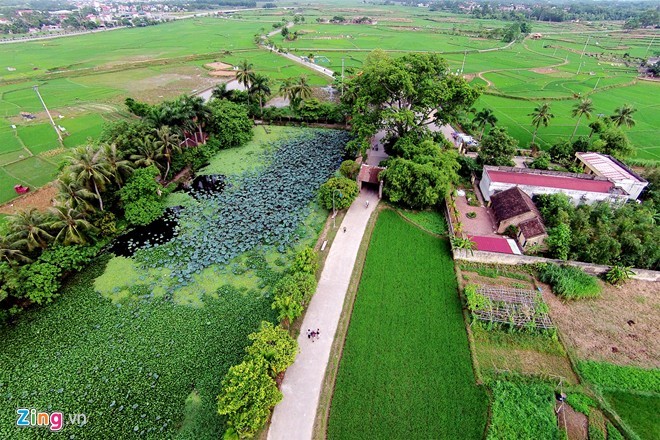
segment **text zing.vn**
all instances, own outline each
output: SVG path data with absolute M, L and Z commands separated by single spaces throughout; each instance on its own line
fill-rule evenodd
M 62 412 L 54 412 L 50 413 L 46 412 L 37 412 L 36 409 L 21 408 L 17 409 L 18 419 L 16 423 L 18 427 L 47 427 L 52 431 L 57 431 L 61 430 L 64 424 L 64 417 Z M 69 424 L 73 425 L 84 426 L 87 422 L 87 418 L 85 414 L 69 414 L 68 418 Z

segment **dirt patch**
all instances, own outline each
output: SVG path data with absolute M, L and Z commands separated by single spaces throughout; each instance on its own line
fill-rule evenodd
M 398 17 L 387 17 L 383 19 L 392 22 L 411 23 L 413 22 L 413 20 L 408 18 Z
M 48 185 L 37 190 L 32 191 L 20 197 L 0 206 L 0 213 L 5 214 L 14 214 L 18 211 L 32 208 L 36 208 L 41 211 L 45 211 L 49 207 L 53 206 L 52 201 L 57 193 L 56 187 Z
M 207 67 L 213 70 L 229 70 L 234 69 L 232 65 L 221 62 L 215 62 L 211 63 L 205 64 L 205 67 Z
M 557 70 L 553 68 L 533 68 L 529 70 L 535 73 L 542 74 L 551 74 L 558 73 L 558 70 Z
M 487 287 L 502 287 L 515 289 L 516 288 L 521 288 L 531 290 L 535 290 L 534 284 L 530 280 L 520 280 L 499 276 L 497 279 L 479 275 L 475 272 L 471 272 L 467 270 L 463 269 L 461 273 L 463 280 L 469 283 Z M 464 280 L 467 276 L 468 280 Z
M 569 440 L 588 440 L 588 418 L 583 414 L 576 411 L 569 405 L 565 404 L 560 407 L 557 405 L 556 410 L 559 426 L 566 431 Z
M 541 284 L 545 301 L 550 307 L 550 316 L 564 337 L 567 344 L 580 358 L 610 362 L 621 365 L 634 365 L 642 367 L 660 368 L 660 328 L 657 324 L 657 318 L 660 308 L 659 283 L 635 280 L 630 280 L 620 288 L 606 284 L 599 299 L 563 302 L 551 292 L 549 286 Z
M 216 71 L 211 71 L 208 73 L 210 76 L 217 77 L 234 77 L 236 76 L 236 72 L 232 70 L 214 70 Z
M 473 80 L 476 76 L 475 74 L 463 74 L 463 78 L 468 82 Z

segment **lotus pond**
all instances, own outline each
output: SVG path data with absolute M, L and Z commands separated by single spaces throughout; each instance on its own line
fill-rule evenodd
M 216 399 L 224 373 L 243 356 L 248 334 L 256 330 L 262 320 L 275 321 L 268 288 L 277 280 L 297 249 L 315 242 L 328 214 L 314 204 L 315 189 L 338 168 L 347 135 L 340 131 L 298 130 L 294 136 L 281 140 L 268 149 L 261 168 L 239 176 L 228 176 L 232 182 L 220 193 L 180 193 L 177 204 L 183 205 L 174 237 L 165 245 L 144 246 L 131 257 L 104 255 L 66 284 L 60 299 L 47 307 L 26 312 L 14 325 L 3 329 L 3 346 L 0 353 L 0 438 L 45 438 L 51 434 L 47 428 L 16 428 L 16 409 L 23 407 L 64 412 L 63 438 L 87 439 L 108 438 L 219 438 L 224 430 L 224 419 L 216 414 Z M 86 426 L 68 424 L 68 414 L 86 414 Z

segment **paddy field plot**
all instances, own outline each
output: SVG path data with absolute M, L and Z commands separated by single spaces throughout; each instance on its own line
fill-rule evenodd
M 481 439 L 486 425 L 488 403 L 485 391 L 475 383 L 454 271 L 447 241 L 424 232 L 406 221 L 393 211 L 385 210 L 379 215 L 369 247 L 342 355 L 331 405 L 328 432 L 328 439 L 416 438 Z

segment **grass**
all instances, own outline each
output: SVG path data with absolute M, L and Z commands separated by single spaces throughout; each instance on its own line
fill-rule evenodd
M 543 383 L 526 383 L 522 381 L 511 382 L 507 381 L 497 381 L 492 385 L 493 395 L 490 423 L 487 440 L 533 440 L 540 439 L 551 440 L 560 438 L 554 411 L 554 394 L 551 386 Z
M 588 361 L 581 361 L 578 365 L 579 372 L 583 379 L 603 389 L 609 390 L 650 392 L 660 394 L 660 369 L 646 369 L 630 366 L 620 366 L 604 362 Z
M 380 213 L 369 248 L 337 377 L 328 426 L 328 438 L 481 438 L 485 427 L 487 403 L 486 394 L 475 383 L 448 242 L 423 232 L 401 218 L 393 211 L 387 210 Z M 405 248 L 396 244 L 406 242 Z
M 565 299 L 572 299 L 595 298 L 600 296 L 602 288 L 599 280 L 595 277 L 587 274 L 580 268 L 569 266 L 561 266 L 554 264 L 545 264 L 539 271 L 539 278 L 542 282 L 549 283 L 552 287 L 553 293 Z
M 660 414 L 660 395 L 643 395 L 632 393 L 611 391 L 604 393 L 604 397 L 629 428 L 643 440 L 654 440 L 660 438 L 660 425 L 658 422 L 658 414 Z
M 448 228 L 446 220 L 443 214 L 437 211 L 413 211 L 402 209 L 398 209 L 398 212 L 406 218 L 421 228 L 434 234 L 441 235 L 446 235 Z

